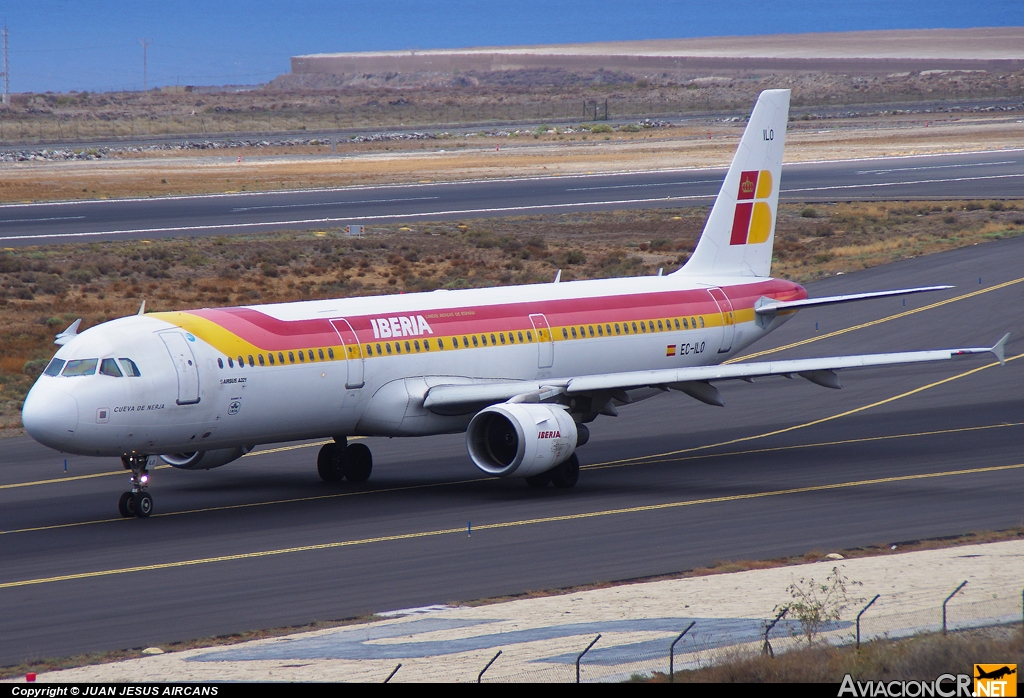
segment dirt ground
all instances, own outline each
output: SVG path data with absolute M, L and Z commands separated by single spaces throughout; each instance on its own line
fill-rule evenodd
M 564 132 L 552 128 L 521 135 L 472 135 L 428 140 L 338 144 L 334 153 L 329 145 L 264 148 L 237 148 L 215 151 L 165 150 L 122 154 L 96 160 L 60 162 L 35 161 L 0 164 L 0 202 L 11 202 L 170 195 L 293 188 L 310 188 L 442 180 L 517 177 L 728 165 L 744 125 L 740 123 L 719 123 L 712 125 L 644 129 L 640 131 Z M 787 162 L 1024 147 L 1024 113 L 1018 118 L 1001 115 L 934 115 L 896 116 L 823 122 L 794 122 L 787 136 Z

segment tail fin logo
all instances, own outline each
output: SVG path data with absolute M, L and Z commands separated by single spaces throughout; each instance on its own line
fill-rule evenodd
M 773 185 L 771 173 L 767 170 L 745 171 L 741 173 L 730 241 L 730 245 L 739 245 L 763 243 L 767 241 L 771 231 L 773 215 L 770 204 L 764 200 L 770 197 Z

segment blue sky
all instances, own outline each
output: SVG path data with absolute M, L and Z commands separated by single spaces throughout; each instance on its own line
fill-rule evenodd
M 0 1 L 0 18 L 10 29 L 11 91 L 141 89 L 143 51 L 138 39 L 152 39 L 148 52 L 149 85 L 198 84 L 246 84 L 263 82 L 289 70 L 289 56 L 319 52 L 501 45 L 878 29 L 1024 25 L 1024 0 L 987 0 L 975 3 L 940 0 L 846 0 L 842 2 L 738 0 L 718 4 L 692 1 L 605 0 L 573 1 L 510 0 L 490 3 L 471 0 L 336 2 L 321 0 L 282 2 L 205 1 L 155 2 L 148 0 L 37 0 L 20 3 Z

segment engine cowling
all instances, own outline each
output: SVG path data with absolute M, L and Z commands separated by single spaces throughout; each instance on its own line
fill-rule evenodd
M 224 465 L 241 457 L 250 451 L 252 447 L 241 447 L 186 453 L 166 454 L 159 456 L 163 461 L 176 468 L 190 470 L 211 469 Z
M 571 456 L 578 443 L 578 432 L 576 424 L 565 408 L 556 405 L 513 403 L 503 403 L 488 407 L 475 415 L 467 428 L 467 444 L 470 455 L 476 466 L 489 475 L 504 477 L 527 477 L 547 471 Z

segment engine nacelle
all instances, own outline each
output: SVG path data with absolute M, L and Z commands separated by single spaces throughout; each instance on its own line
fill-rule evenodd
M 210 469 L 224 465 L 241 457 L 251 450 L 251 447 L 241 447 L 186 453 L 166 454 L 159 456 L 163 461 L 176 468 L 190 470 Z
M 557 405 L 512 403 L 503 403 L 488 407 L 475 415 L 467 428 L 467 444 L 470 455 L 476 466 L 489 475 L 499 476 L 529 477 L 546 471 L 569 458 L 578 444 L 578 432 L 576 423 L 565 409 Z

